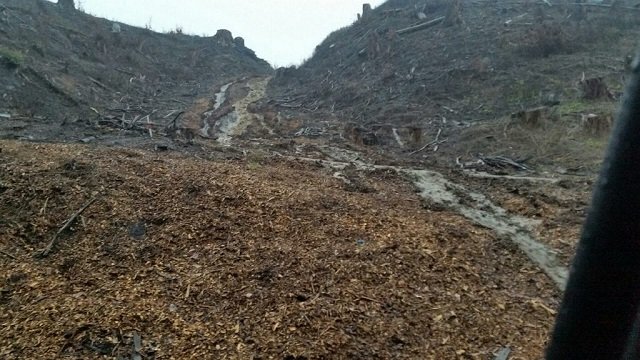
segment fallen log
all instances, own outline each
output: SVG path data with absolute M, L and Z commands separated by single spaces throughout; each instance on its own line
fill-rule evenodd
M 27 77 L 26 73 L 29 73 L 42 83 L 53 92 L 61 96 L 66 100 L 76 106 L 82 106 L 81 101 L 76 99 L 61 88 L 52 82 L 46 75 L 42 74 L 31 67 L 26 67 L 20 74 L 25 80 L 33 84 L 35 82 L 28 77 Z
M 402 35 L 412 33 L 421 30 L 429 28 L 437 25 L 441 23 L 445 20 L 444 16 L 437 18 L 423 23 L 402 29 L 396 31 L 397 36 L 398 35 Z
M 562 179 L 554 178 L 532 177 L 520 176 L 498 175 L 491 174 L 484 172 L 479 172 L 467 170 L 466 169 L 462 171 L 467 176 L 475 178 L 498 179 L 512 180 L 517 181 L 542 182 L 553 183 L 558 183 Z
M 616 9 L 631 10 L 636 11 L 640 11 L 640 7 L 619 6 L 617 5 L 608 4 L 588 3 L 568 3 L 566 4 L 556 4 L 559 5 L 571 6 L 592 7 L 597 8 Z

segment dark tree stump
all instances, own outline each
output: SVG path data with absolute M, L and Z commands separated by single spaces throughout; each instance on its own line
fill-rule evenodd
M 605 99 L 610 100 L 614 99 L 614 95 L 608 88 L 602 77 L 597 77 L 599 78 L 582 79 L 580 83 L 582 87 L 583 93 L 583 98 L 589 100 Z
M 600 137 L 605 136 L 610 133 L 613 125 L 613 116 L 609 115 L 602 115 L 591 114 L 587 115 L 582 115 L 582 126 L 585 133 L 591 136 Z
M 364 19 L 366 19 L 371 16 L 372 12 L 372 7 L 369 3 L 365 3 L 364 5 L 363 3 L 363 9 L 361 18 Z

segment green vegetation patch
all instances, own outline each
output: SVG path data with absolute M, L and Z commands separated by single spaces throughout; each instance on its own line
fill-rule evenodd
M 25 55 L 20 51 L 0 46 L 0 58 L 7 64 L 12 67 L 17 67 L 23 64 L 25 60 Z
M 567 115 L 591 113 L 604 114 L 615 114 L 618 106 L 618 102 L 608 101 L 589 101 L 581 99 L 576 99 L 572 100 L 566 101 L 557 106 L 557 110 L 561 116 Z

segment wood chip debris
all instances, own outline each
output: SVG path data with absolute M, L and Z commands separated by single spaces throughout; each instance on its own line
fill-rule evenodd
M 490 233 L 447 211 L 431 212 L 422 208 L 410 184 L 394 175 L 371 173 L 367 179 L 375 191 L 361 192 L 345 191 L 343 183 L 321 168 L 283 158 L 264 160 L 259 167 L 242 161 L 208 161 L 177 153 L 59 144 L 32 144 L 0 140 L 0 182 L 5 185 L 0 201 L 0 248 L 16 257 L 0 256 L 0 359 L 90 359 L 105 358 L 180 359 L 319 358 L 489 359 L 502 344 L 510 344 L 512 360 L 540 358 L 549 335 L 559 295 L 552 283 L 523 256 Z M 37 259 L 27 255 L 45 246 L 67 218 L 97 192 L 101 197 L 82 215 L 84 226 L 78 221 L 47 259 Z M 137 222 L 145 222 L 146 235 L 136 239 L 128 235 L 129 226 Z M 528 299 L 539 299 L 534 307 Z M 73 159 L 74 166 L 63 166 Z

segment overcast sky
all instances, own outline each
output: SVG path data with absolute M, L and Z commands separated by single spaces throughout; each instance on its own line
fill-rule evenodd
M 233 35 L 244 37 L 246 46 L 256 51 L 257 55 L 274 65 L 283 66 L 298 64 L 304 59 L 310 57 L 315 47 L 332 31 L 351 24 L 362 10 L 362 2 L 369 2 L 375 7 L 384 2 L 383 0 L 190 0 L 76 0 L 76 4 L 90 14 L 138 26 L 149 24 L 155 31 L 167 31 L 181 26 L 185 33 L 201 35 L 214 35 L 217 29 L 225 28 L 232 31 Z

